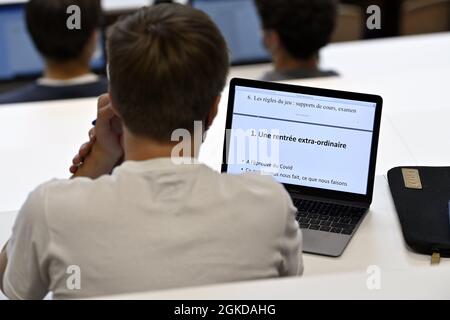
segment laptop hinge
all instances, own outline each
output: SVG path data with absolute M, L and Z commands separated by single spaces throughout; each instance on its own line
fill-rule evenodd
M 293 199 L 302 199 L 316 201 L 331 203 L 335 204 L 344 205 L 355 207 L 368 208 L 370 207 L 370 204 L 362 202 L 354 201 L 349 201 L 333 199 L 326 198 L 314 196 L 306 195 L 290 191 L 289 193 Z

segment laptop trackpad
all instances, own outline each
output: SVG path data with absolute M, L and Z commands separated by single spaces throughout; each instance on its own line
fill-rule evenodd
M 335 257 L 341 256 L 344 250 L 351 238 L 351 236 L 342 234 L 333 233 L 306 229 L 302 229 L 303 237 L 303 252 L 307 253 L 311 253 Z

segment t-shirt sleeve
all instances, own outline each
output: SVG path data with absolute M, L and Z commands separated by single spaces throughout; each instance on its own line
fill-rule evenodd
M 49 279 L 45 264 L 46 264 L 47 254 L 49 242 L 49 232 L 46 221 L 45 210 L 45 190 L 41 187 L 31 193 L 19 213 L 14 225 L 12 235 L 7 247 L 7 257 L 8 261 L 3 280 L 4 292 L 8 298 L 21 300 L 28 299 L 33 300 L 42 299 L 47 295 L 49 286 Z
M 281 253 L 283 258 L 282 266 L 280 272 L 280 276 L 295 276 L 303 274 L 302 242 L 302 234 L 297 221 L 296 218 L 297 209 L 295 208 L 289 195 L 283 188 L 283 198 L 285 202 L 285 207 L 287 211 L 286 216 L 286 223 L 282 237 Z

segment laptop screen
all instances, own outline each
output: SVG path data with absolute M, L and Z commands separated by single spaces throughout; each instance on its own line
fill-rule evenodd
M 253 0 L 191 0 L 192 6 L 207 13 L 218 26 L 226 40 L 231 53 L 231 60 L 232 64 L 239 64 L 261 62 L 265 62 L 270 60 L 270 56 L 264 47 L 261 32 L 260 20 Z
M 280 183 L 363 195 L 367 193 L 371 155 L 377 104 L 373 102 L 350 100 L 325 96 L 312 95 L 247 87 L 236 85 L 235 90 L 233 112 L 231 116 L 231 133 L 228 137 L 229 141 L 227 156 L 227 173 L 234 174 L 257 172 L 271 175 Z
M 39 54 L 35 48 L 26 26 L 25 15 L 25 4 L 16 4 L 14 5 L 0 5 L 0 81 L 12 80 L 22 77 L 37 77 L 43 72 L 44 64 Z M 91 65 L 94 70 L 103 70 L 105 66 L 105 60 L 103 48 L 103 40 L 100 36 L 98 48 L 94 56 Z

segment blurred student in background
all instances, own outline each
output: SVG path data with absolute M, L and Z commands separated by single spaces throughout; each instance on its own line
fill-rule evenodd
M 337 72 L 319 69 L 319 50 L 328 44 L 335 28 L 337 13 L 337 0 L 255 0 L 262 22 L 264 44 L 271 53 L 274 69 L 263 76 L 263 80 L 270 81 L 317 77 L 336 76 Z
M 98 76 L 90 71 L 90 61 L 97 47 L 102 12 L 100 0 L 30 0 L 27 5 L 26 16 L 26 21 L 28 29 L 35 46 L 44 59 L 45 65 L 44 75 L 34 83 L 12 92 L 0 95 L 0 104 L 76 98 L 98 96 L 107 91 L 108 84 L 106 78 Z M 67 25 L 67 20 L 69 16 L 66 11 L 70 5 L 78 5 L 81 10 L 81 29 L 68 30 Z

